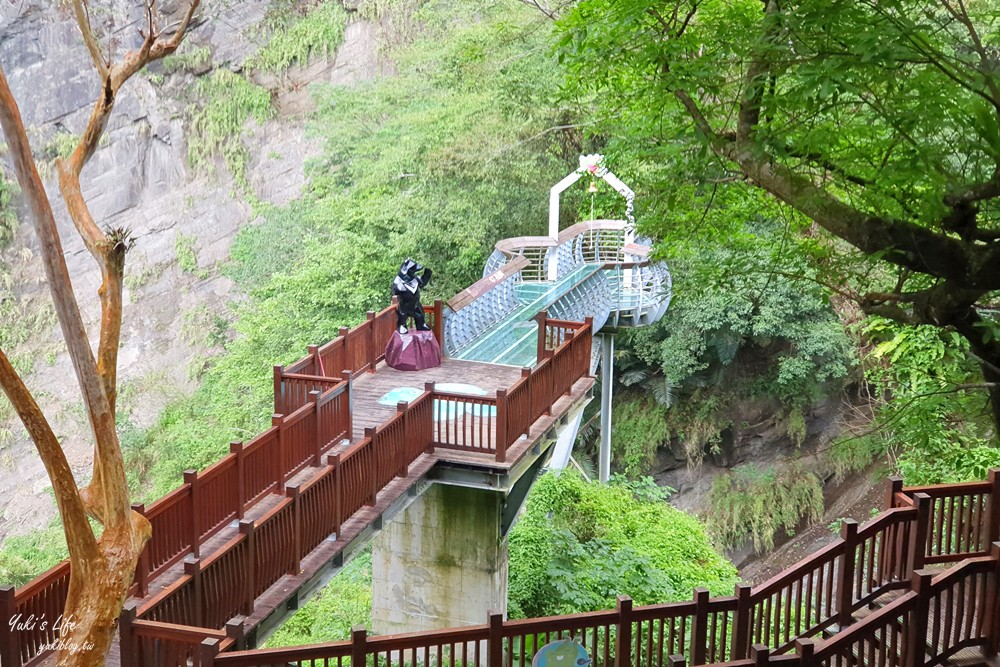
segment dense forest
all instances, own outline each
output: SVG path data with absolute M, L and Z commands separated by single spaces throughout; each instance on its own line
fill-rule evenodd
M 857 474 L 870 484 L 892 472 L 915 484 L 980 479 L 1000 461 L 1000 322 L 997 199 L 1000 195 L 1000 84 L 997 73 L 999 11 L 991 3 L 837 2 L 587 0 L 583 2 L 366 0 L 357 6 L 320 0 L 276 3 L 267 16 L 267 43 L 236 66 L 217 65 L 195 31 L 183 48 L 147 74 L 150 84 L 189 96 L 185 122 L 189 170 L 224 179 L 256 219 L 238 230 L 227 259 L 210 269 L 231 280 L 238 296 L 226 312 L 191 311 L 181 336 L 195 338 L 206 354 L 188 362 L 194 391 L 171 396 L 154 420 L 138 425 L 126 392 L 117 416 L 132 495 L 141 503 L 175 488 L 184 469 L 201 469 L 228 451 L 228 442 L 259 430 L 271 419 L 272 369 L 387 303 L 387 286 L 403 257 L 418 257 L 435 272 L 427 298 L 448 297 L 477 279 L 497 239 L 543 232 L 549 188 L 585 153 L 599 152 L 637 192 L 635 218 L 673 274 L 674 296 L 666 317 L 654 326 L 620 335 L 616 343 L 612 485 L 590 483 L 596 447 L 592 403 L 575 452 L 582 471 L 542 476 L 510 538 L 510 615 L 533 616 L 606 608 L 624 591 L 639 603 L 686 599 L 696 584 L 726 595 L 740 577 L 723 552 L 744 545 L 761 552 L 824 514 L 824 485 Z M 312 83 L 306 135 L 311 148 L 303 196 L 279 205 L 264 200 L 247 174 L 254 156 L 247 129 L 282 118 L 277 87 L 291 69 L 335 54 L 350 23 L 364 19 L 379 25 L 381 57 L 392 63 L 392 73 L 349 85 Z M 371 616 L 370 556 L 361 555 L 271 638 L 273 646 L 336 639 Z M 57 519 L 46 529 L 6 538 L 0 555 L 0 582 L 22 583 L 65 556 L 62 529 Z M 52 321 L 28 317 L 17 299 L 0 299 L 0 347 L 22 352 L 14 364 L 27 373 L 43 352 L 30 349 L 30 331 Z M 581 186 L 564 196 L 563 219 L 622 217 L 622 199 L 606 187 L 590 198 Z M 16 244 L 15 189 L 0 181 L 0 245 Z M 675 479 L 689 479 L 710 464 L 715 472 L 681 510 L 670 505 Z M 179 236 L 174 251 L 181 271 L 199 280 L 198 243 Z M 16 427 L 7 403 L 0 399 L 0 426 Z M 125 278 L 139 284 L 151 277 L 127 265 Z M 12 290 L 10 271 L 0 264 L 0 286 Z

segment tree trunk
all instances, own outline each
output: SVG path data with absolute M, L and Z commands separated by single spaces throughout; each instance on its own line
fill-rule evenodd
M 144 545 L 151 533 L 149 521 L 134 513 L 130 523 L 104 532 L 99 544 L 101 554 L 94 562 L 72 563 L 69 594 L 67 600 L 57 659 L 58 667 L 103 667 L 115 635 L 117 622 L 131 585 L 137 561 Z

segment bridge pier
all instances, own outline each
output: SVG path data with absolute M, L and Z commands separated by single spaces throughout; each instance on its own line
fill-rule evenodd
M 599 463 L 599 481 L 603 483 L 608 482 L 610 477 L 611 457 L 612 400 L 614 365 L 614 335 L 606 333 L 601 335 L 602 354 L 601 359 L 601 377 L 602 375 Z
M 440 484 L 434 484 L 399 516 L 385 526 L 373 543 L 372 574 L 373 579 L 372 618 L 374 632 L 380 635 L 420 631 L 483 623 L 491 610 L 505 612 L 507 597 L 507 541 L 501 537 L 503 495 L 497 492 Z

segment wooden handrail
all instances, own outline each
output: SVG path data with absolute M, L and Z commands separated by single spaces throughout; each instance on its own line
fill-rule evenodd
M 205 638 L 211 638 L 226 639 L 226 631 L 199 627 L 174 624 L 138 619 L 133 622 L 133 629 L 138 635 L 154 638 L 180 640 L 199 640 Z

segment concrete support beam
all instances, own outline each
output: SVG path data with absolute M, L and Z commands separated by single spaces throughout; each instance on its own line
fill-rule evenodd
M 505 611 L 507 598 L 507 542 L 501 538 L 501 517 L 503 498 L 500 493 L 454 486 L 434 484 L 417 500 L 385 527 L 373 543 L 373 590 L 372 603 L 373 631 L 379 635 L 430 630 L 482 623 L 490 610 Z
M 601 367 L 602 384 L 601 389 L 601 410 L 599 464 L 599 481 L 603 483 L 608 482 L 610 476 L 611 458 L 612 401 L 614 365 L 614 336 L 610 334 L 602 334 L 601 339 L 602 348 Z

